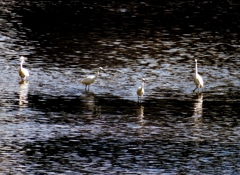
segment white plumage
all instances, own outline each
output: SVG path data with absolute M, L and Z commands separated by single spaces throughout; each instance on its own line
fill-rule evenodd
M 202 77 L 198 74 L 197 59 L 195 59 L 195 73 L 193 77 L 194 77 L 194 83 L 196 84 L 196 88 L 192 91 L 195 91 L 197 88 L 199 92 L 199 88 L 203 88 L 203 81 Z
M 94 75 L 87 76 L 87 77 L 81 80 L 81 83 L 85 85 L 85 89 L 87 89 L 87 85 L 89 90 L 89 86 L 93 83 L 94 83 L 98 76 L 100 72 L 101 71 L 105 72 L 102 67 L 99 67 L 97 73 Z
M 23 68 L 23 64 L 27 58 L 22 56 L 20 58 L 20 64 L 19 75 L 23 81 L 26 80 L 27 77 L 29 77 L 29 71 L 25 68 Z
M 145 80 L 146 79 L 142 78 L 142 82 L 141 86 L 137 89 L 138 101 L 139 102 L 140 102 L 142 97 L 144 94 L 144 84 Z

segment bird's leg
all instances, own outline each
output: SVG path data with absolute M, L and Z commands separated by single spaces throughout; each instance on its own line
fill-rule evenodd
M 197 85 L 196 88 L 192 91 L 194 92 L 198 87 Z

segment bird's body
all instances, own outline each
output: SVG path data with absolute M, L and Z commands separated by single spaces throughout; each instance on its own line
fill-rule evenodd
M 144 94 L 144 84 L 145 80 L 143 77 L 141 86 L 137 89 L 138 101 L 138 102 L 142 100 L 141 99 Z
M 144 87 L 140 86 L 137 91 L 137 95 L 141 97 L 144 95 Z
M 81 80 L 82 81 L 80 82 L 86 86 L 85 89 L 87 89 L 87 85 L 89 90 L 89 86 L 93 83 L 94 83 L 98 76 L 100 72 L 101 71 L 105 71 L 101 68 L 103 67 L 99 67 L 99 68 L 96 74 L 94 75 L 87 76 L 87 77 Z
M 195 58 L 195 73 L 193 77 L 194 79 L 194 83 L 196 84 L 196 88 L 192 91 L 196 91 L 194 90 L 198 89 L 198 92 L 200 88 L 203 88 L 203 84 L 204 85 L 202 77 L 198 74 L 197 61 Z
M 88 76 L 81 81 L 82 84 L 89 85 L 95 82 L 95 81 L 97 77 L 96 75 L 90 75 L 92 76 Z
M 23 63 L 24 63 L 26 58 L 22 56 L 20 58 L 21 63 L 20 61 L 20 64 L 19 75 L 23 81 L 28 77 L 29 77 L 29 71 L 25 68 L 23 68 Z

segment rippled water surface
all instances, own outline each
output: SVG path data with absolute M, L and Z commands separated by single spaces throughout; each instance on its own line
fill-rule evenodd
M 118 3 L 108 2 L 101 3 L 92 1 L 63 3 L 62 1 L 49 1 L 45 2 L 31 1 L 20 2 L 8 1 L 1 3 L 2 8 L 0 18 L 0 63 L 1 67 L 0 102 L 0 174 L 194 174 L 240 174 L 240 138 L 239 134 L 240 110 L 239 72 L 240 64 L 240 47 L 235 25 L 228 23 L 224 15 L 228 14 L 230 9 L 237 11 L 238 6 L 234 3 L 226 4 L 207 2 L 197 4 L 181 2 L 158 3 L 149 1 L 138 3 L 134 1 Z M 204 87 L 199 93 L 191 91 L 195 88 L 192 76 L 194 72 L 194 59 L 198 59 L 198 70 L 204 81 Z M 31 72 L 28 81 L 21 83 L 18 73 L 19 65 L 19 55 L 25 55 L 28 59 L 24 65 Z M 95 74 L 100 66 L 105 69 L 87 92 L 80 82 L 87 75 Z M 145 91 L 142 103 L 138 103 L 136 91 L 141 84 L 141 78 L 146 78 Z M 200 20 L 199 12 L 202 16 L 203 11 L 212 15 L 210 19 Z M 206 11 L 210 6 L 214 13 Z M 227 13 L 220 13 L 223 8 Z M 236 13 L 236 24 L 239 17 Z

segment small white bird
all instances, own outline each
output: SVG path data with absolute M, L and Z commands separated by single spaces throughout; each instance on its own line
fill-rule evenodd
M 25 68 L 23 68 L 23 64 L 27 58 L 22 56 L 20 58 L 20 65 L 19 74 L 23 82 L 28 76 L 29 78 L 29 71 Z
M 192 91 L 195 91 L 197 88 L 199 92 L 199 88 L 203 88 L 203 79 L 202 78 L 198 73 L 197 63 L 197 59 L 195 59 L 195 73 L 193 77 L 194 79 L 194 83 L 196 84 L 196 88 Z
M 142 78 L 142 82 L 141 86 L 137 89 L 138 101 L 139 102 L 141 102 L 141 99 L 144 94 L 144 84 L 145 80 L 146 79 Z
M 94 83 L 98 76 L 100 72 L 101 71 L 105 72 L 102 67 L 99 67 L 97 73 L 94 75 L 87 76 L 87 77 L 81 80 L 81 83 L 85 85 L 86 85 L 85 88 L 86 90 L 87 88 L 88 85 L 88 91 L 90 86 L 93 82 Z

